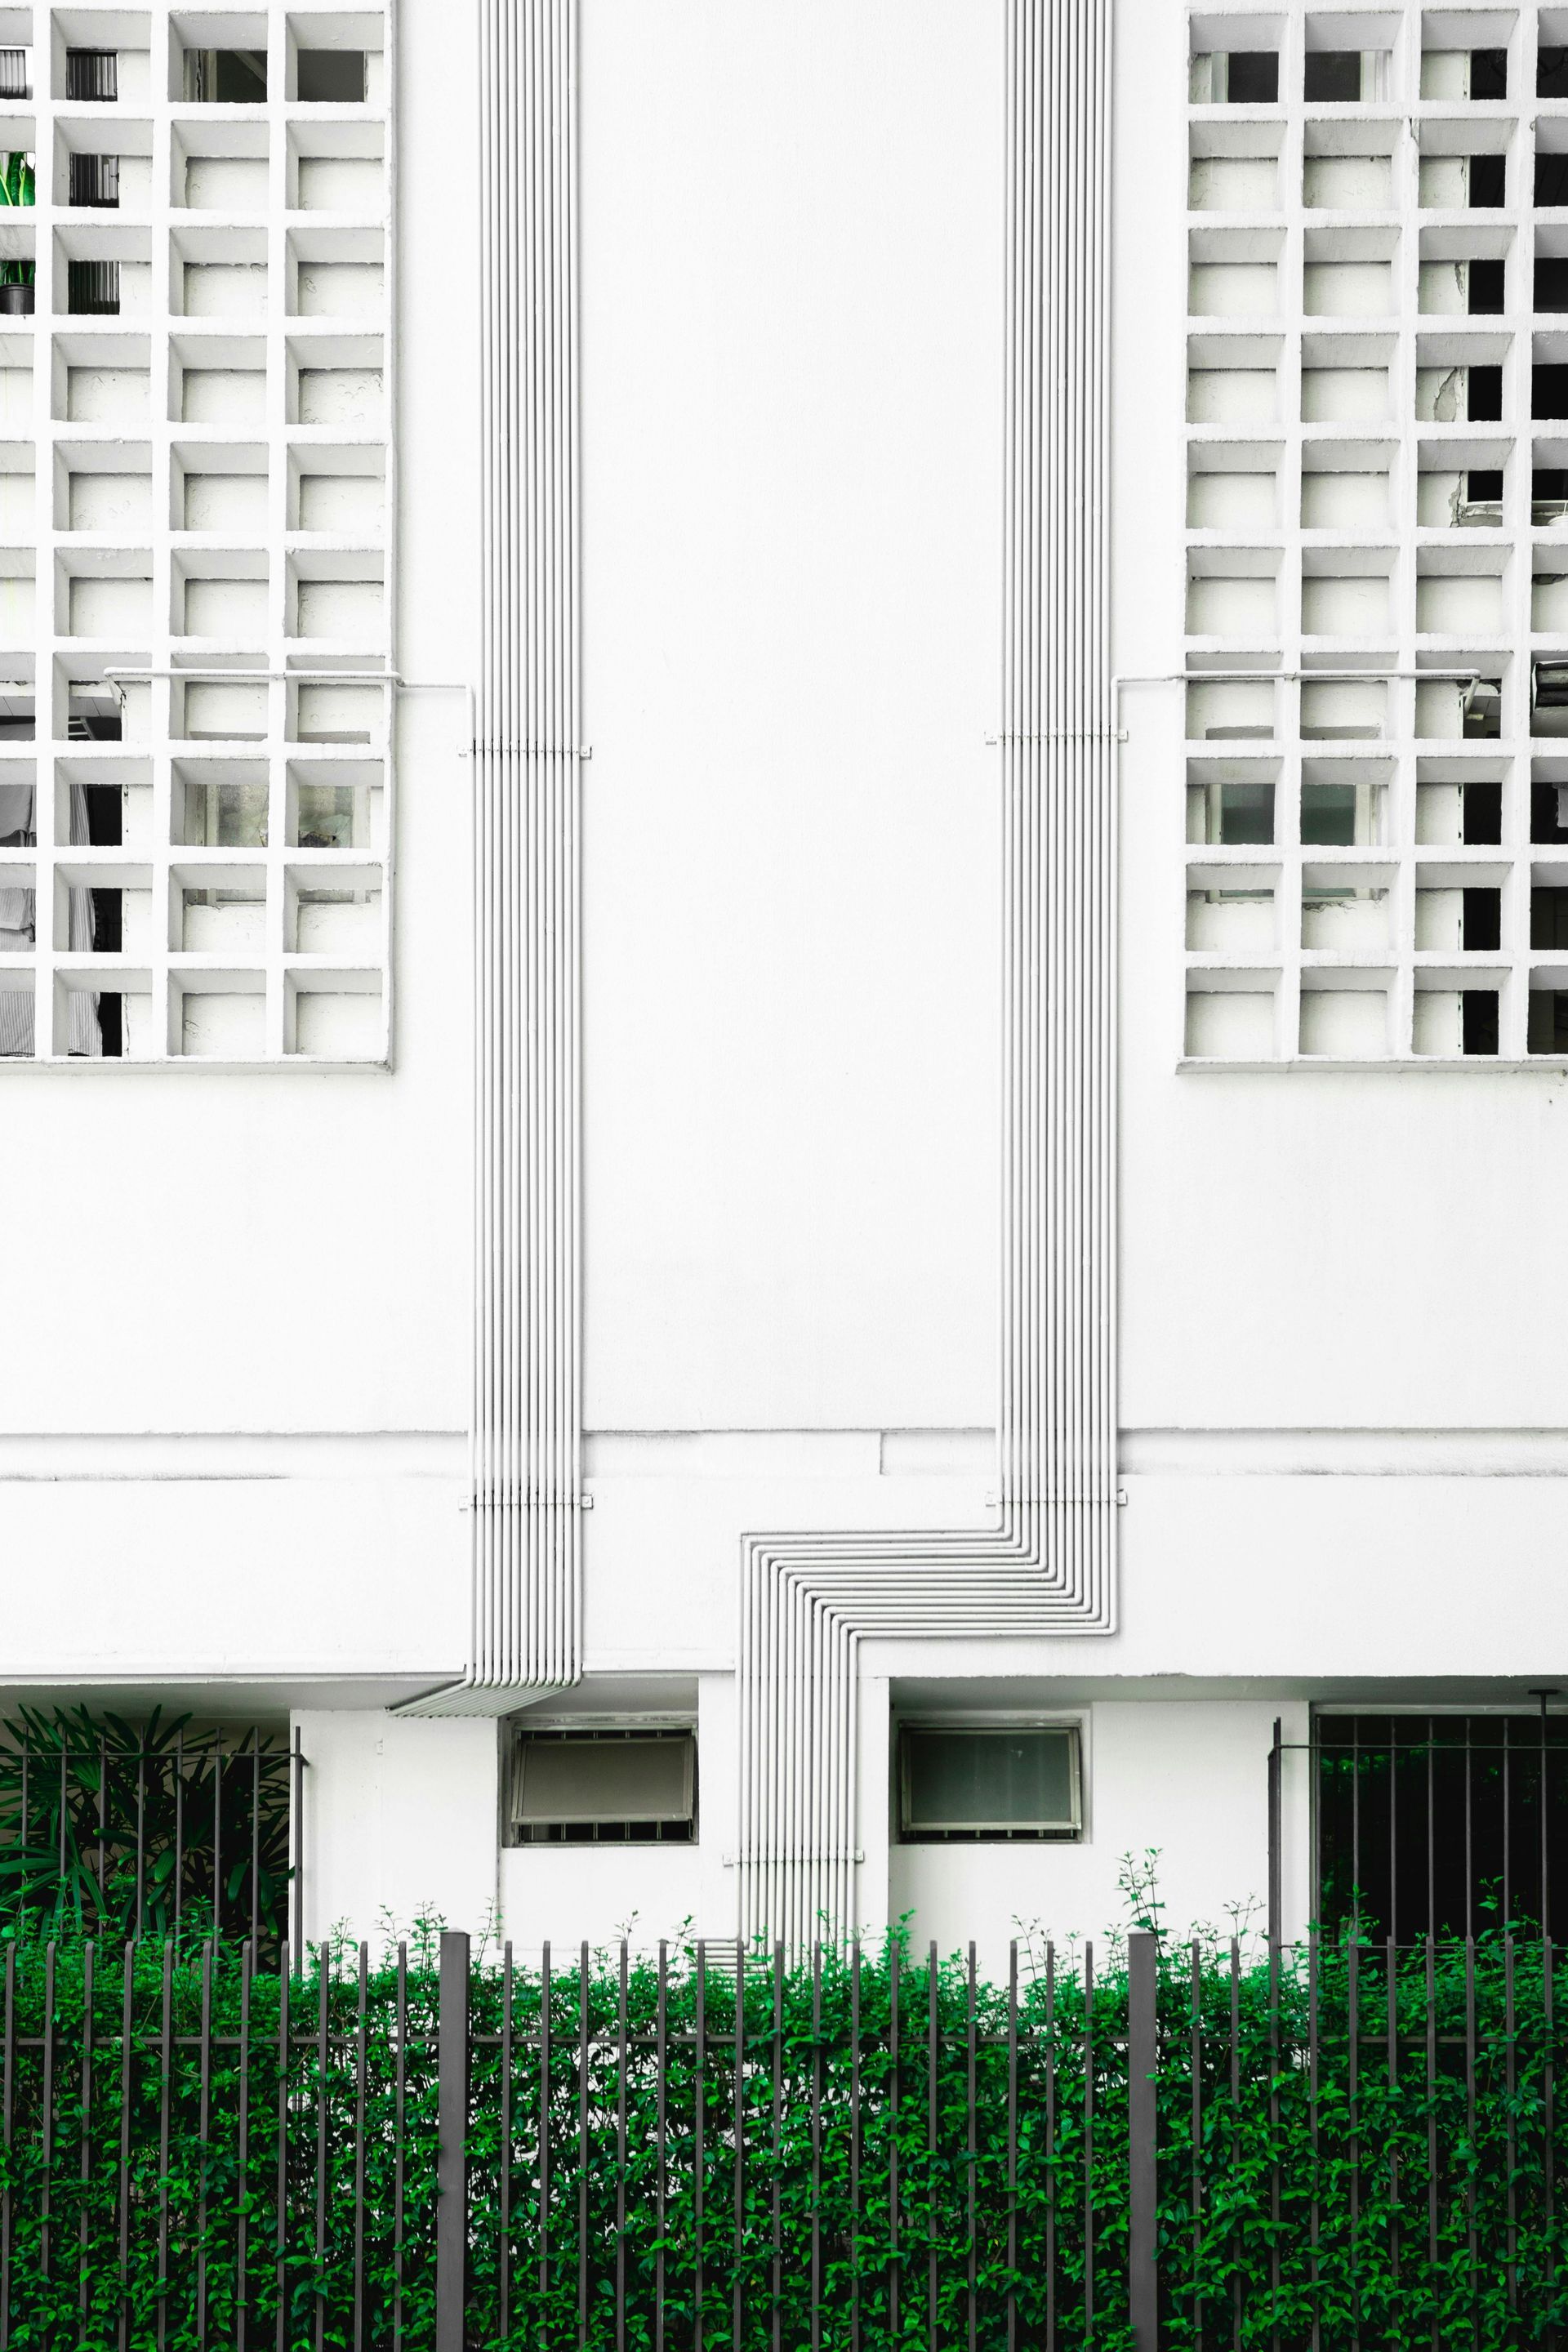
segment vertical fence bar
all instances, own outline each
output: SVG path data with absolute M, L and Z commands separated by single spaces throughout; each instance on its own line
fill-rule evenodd
M 393 2293 L 392 2352 L 402 2352 L 405 2307 L 405 2160 L 408 2025 L 406 1941 L 399 1939 L 396 1954 L 396 2043 L 394 2094 L 395 2108 Z M 510 2245 L 510 2203 L 502 2203 L 503 2251 Z M 510 1995 L 510 1944 L 507 1948 L 507 1995 Z M 510 2105 L 508 2108 L 507 2151 L 510 2155 Z
M 293 1932 L 292 1938 L 294 1948 L 302 1955 L 304 1950 L 304 1876 L 303 1760 L 300 1728 L 296 1726 L 293 1736 L 291 1760 L 290 1845 Z
M 1518 2194 L 1517 2099 L 1517 2025 L 1515 1943 L 1510 1928 L 1505 1925 L 1503 1946 L 1505 2023 L 1504 2042 L 1506 2139 L 1506 2279 L 1509 2313 L 1513 2319 L 1518 2318 Z
M 1555 2244 L 1554 2115 L 1554 1967 L 1552 1941 L 1549 1934 L 1542 1938 L 1542 2114 L 1545 2230 L 1549 2243 Z M 1547 2352 L 1554 2352 L 1558 2342 L 1558 2329 L 1554 2320 L 1548 2323 L 1546 2336 Z
M 656 2084 L 656 2141 L 657 2167 L 655 2189 L 656 2250 L 655 2258 L 655 2352 L 663 2352 L 666 2296 L 666 2243 L 668 2173 L 668 1941 L 661 1938 L 658 1944 L 655 2050 Z M 737 2059 L 737 2098 L 739 2095 L 739 2063 Z
M 1007 2018 L 1007 2168 L 1005 2337 L 1007 2352 L 1016 2352 L 1017 2338 L 1018 2177 L 1018 2125 L 1019 2121 L 1018 2074 L 1018 1949 L 1016 1938 L 1010 1944 Z
M 247 1938 L 241 1951 L 237 2063 L 238 2066 L 237 2141 L 238 2194 L 236 2220 L 235 2332 L 237 2352 L 243 2352 L 248 2338 L 248 2207 L 250 2064 L 250 2022 L 255 1944 Z
M 1128 1935 L 1129 2307 L 1135 2352 L 1156 2352 L 1158 2313 L 1155 2227 L 1157 2201 L 1157 1940 L 1152 1934 L 1140 1931 Z
M 131 2150 L 133 2084 L 133 2010 L 135 1943 L 128 1939 L 123 1948 L 120 2087 L 120 2129 L 117 2172 L 117 2248 L 121 2305 L 117 2333 L 119 2352 L 125 2352 L 129 2343 L 130 2314 L 128 2288 L 131 2204 Z
M 500 2116 L 500 2120 L 499 2242 L 497 2250 L 500 2334 L 503 2343 L 510 2334 L 511 2291 L 512 2118 L 513 2016 L 514 1988 L 512 1943 L 509 1937 L 503 1948 L 501 1988 Z
M 261 1753 L 258 1736 L 253 1732 L 251 1736 L 251 1827 L 249 1878 L 250 1893 L 249 1913 L 250 1916 L 249 1937 L 253 1948 L 259 1937 L 259 1888 L 261 1790 Z
M 201 2152 L 198 2190 L 198 2220 L 196 2262 L 196 2322 L 198 2352 L 205 2352 L 207 2335 L 207 2188 L 209 2168 L 208 2146 L 211 2127 L 212 1994 L 213 1944 L 210 1938 L 204 1941 L 201 1966 L 201 2000 L 198 2061 L 198 2132 Z
M 1231 2108 L 1231 2147 L 1233 2165 L 1239 2172 L 1241 2153 L 1240 2057 L 1240 1958 L 1239 1939 L 1234 1937 L 1230 1942 L 1229 2068 Z M 1232 2340 L 1233 2352 L 1239 2352 L 1242 2341 L 1243 2266 L 1239 2230 L 1234 2223 L 1230 2236 L 1231 2263 Z
M 1280 2352 L 1281 2263 L 1280 2080 L 1280 1948 L 1277 1937 L 1270 1936 L 1268 1947 L 1268 2028 L 1269 2079 L 1268 2083 L 1270 2233 L 1269 2238 L 1270 2323 L 1269 2340 L 1272 2352 Z
M 145 1905 L 145 1831 L 147 1753 L 139 1749 L 137 1757 L 135 1893 L 136 1896 L 135 1937 L 139 1942 L 144 1932 Z
M 184 1767 L 183 1730 L 177 1730 L 175 1737 L 174 1763 L 174 1861 L 172 1876 L 174 1906 L 173 1928 L 175 1938 L 179 1937 L 181 1929 L 184 1864 L 184 1812 L 185 1783 Z
M 278 2074 L 277 2200 L 275 2270 L 276 2352 L 285 2352 L 289 2319 L 287 2279 L 289 2222 L 289 2093 L 291 2050 L 291 1947 L 286 1937 L 279 1949 Z
M 1397 2090 L 1399 2076 L 1398 2031 L 1398 1948 L 1392 1935 L 1386 1944 L 1386 2063 L 1389 2108 L 1391 2115 L 1397 2115 Z M 1401 2280 L 1401 2182 L 1397 2137 L 1391 2136 L 1389 2159 L 1389 2243 L 1393 2288 L 1397 2294 Z
M 745 2087 L 744 2079 L 746 1954 L 743 1944 L 738 1947 L 734 2021 L 734 2142 L 732 2191 L 733 2254 L 731 2278 L 731 2342 L 737 2348 L 743 2344 L 744 2294 L 743 2289 L 745 2143 Z
M 696 1982 L 694 1991 L 694 2036 L 695 2067 L 693 2110 L 694 2180 L 693 2189 L 693 2247 L 694 2267 L 693 2352 L 702 2352 L 705 2320 L 705 2154 L 706 2094 L 705 2076 L 707 2044 L 706 2005 L 707 1957 L 705 1940 L 699 1938 L 696 1948 Z
M 1189 2056 L 1190 2080 L 1189 2240 L 1194 2284 L 1190 2303 L 1190 2328 L 1194 2352 L 1202 2352 L 1204 2338 L 1203 2301 L 1200 2275 L 1203 2222 L 1202 2159 L 1203 2137 L 1203 2057 L 1202 1965 L 1200 1943 L 1194 1937 L 1189 1946 Z
M 1321 2092 L 1321 2035 L 1320 2032 L 1321 1958 L 1318 1930 L 1314 1927 L 1308 1933 L 1308 2060 L 1309 2137 L 1311 2190 L 1310 2218 L 1310 2280 L 1311 2302 L 1311 2352 L 1321 2352 L 1321 2152 L 1319 2104 Z
M 78 2294 L 79 2320 L 84 2335 L 89 2300 L 88 2234 L 89 2195 L 91 2172 L 91 2134 L 93 2087 L 93 2015 L 96 1946 L 90 1939 L 83 1948 L 83 2017 L 80 2077 L 79 2179 L 80 2206 L 78 2232 Z
M 106 1851 L 108 1837 L 107 1810 L 108 1799 L 107 1738 L 100 1733 L 99 1753 L 97 1868 L 97 1923 L 100 1930 L 102 1926 L 106 1876 Z
M 616 2030 L 616 2227 L 615 2274 L 616 2278 L 616 2352 L 625 2352 L 626 2336 L 626 2255 L 627 2144 L 628 2000 L 628 1948 L 625 1937 L 619 1943 Z
M 847 2120 L 850 2214 L 850 2285 L 849 2352 L 860 2352 L 861 2332 L 862 2172 L 864 2129 L 861 2109 L 861 2050 L 862 1948 L 858 1936 L 851 1945 L 849 1988 L 850 2043 L 850 2109 Z
M 889 2326 L 890 2340 L 900 2339 L 901 2306 L 901 2252 L 900 2238 L 900 2127 L 901 2099 L 900 2016 L 903 1945 L 900 1937 L 894 1937 L 889 1944 L 889 2121 L 888 2134 L 889 2252 L 888 2263 Z
M 213 1802 L 214 1808 L 212 1907 L 214 1937 L 221 1937 L 222 1872 L 221 1867 L 221 1828 L 224 1753 L 222 1727 L 216 1730 L 213 1763 Z
M 1083 2055 L 1084 2079 L 1083 2099 L 1084 2150 L 1083 2210 L 1084 2250 L 1084 2315 L 1086 2342 L 1092 2346 L 1096 2306 L 1095 2280 L 1095 2217 L 1093 2193 L 1094 2124 L 1095 2120 L 1094 1984 L 1093 1942 L 1086 1940 L 1084 1950 L 1083 1994 L 1084 1998 Z
M 542 1946 L 540 2005 L 539 2210 L 540 2220 L 538 2265 L 542 2330 L 547 2324 L 551 2254 L 550 2242 L 550 2200 L 552 2190 L 551 2105 L 552 2024 L 552 1946 L 547 1938 Z M 437 2352 L 447 2352 L 447 2347 L 437 2347 Z
M 1434 1933 L 1427 1933 L 1425 1948 L 1426 2060 L 1427 2194 L 1427 2257 L 1430 2275 L 1435 2284 L 1437 2273 L 1439 2236 L 1437 2113 L 1436 2105 L 1437 2047 L 1436 1993 L 1436 1948 Z M 1438 2352 L 1441 2332 L 1440 2308 L 1434 2287 L 1431 2321 L 1431 2352 Z
M 42 2050 L 40 2135 L 41 2140 L 42 2175 L 39 2191 L 40 2274 L 47 2283 L 52 2271 L 52 2213 L 56 2039 L 55 2021 L 57 1945 L 50 1937 L 45 1950 L 44 2002 L 41 2024 Z
M 1477 2035 L 1475 1947 L 1473 1937 L 1468 1936 L 1465 1944 L 1465 2068 L 1467 2135 L 1469 2147 L 1475 2146 L 1476 2113 Z M 1468 2171 L 1466 2188 L 1468 2258 L 1470 2286 L 1473 2343 L 1479 2352 L 1481 2345 L 1477 2212 L 1474 2168 Z
M 16 2089 L 16 1946 L 13 1940 L 5 1945 L 3 2044 L 0 2048 L 0 2066 L 4 2075 L 0 2084 L 0 2148 L 5 2159 L 5 2182 L 0 2188 L 0 2352 L 10 2344 L 12 2293 L 13 2191 L 10 2185 Z
M 166 2340 L 168 2314 L 169 2180 L 172 2132 L 173 2046 L 173 1940 L 165 1938 L 163 1948 L 162 1995 L 159 2043 L 159 2166 L 157 2259 L 157 2342 L 161 2348 Z
M 812 2352 L 819 2352 L 821 2338 L 822 2260 L 821 2215 L 822 2175 L 822 1954 L 820 1942 L 814 1942 L 812 1949 L 812 2052 L 809 2120 L 811 2157 L 810 2313 L 810 2341 Z
M 327 2239 L 329 2198 L 331 2073 L 331 2063 L 330 2003 L 331 1985 L 331 1948 L 322 1941 L 317 1945 L 317 2016 L 315 2107 L 316 2117 L 314 2254 L 316 2276 L 313 2295 L 313 2336 L 316 2352 L 324 2352 L 328 2260 Z
M 939 2172 L 939 1967 L 936 1943 L 932 1940 L 928 1948 L 927 2023 L 927 2133 L 926 2194 L 928 2242 L 927 2252 L 927 2343 L 930 2352 L 936 2352 L 938 2335 L 939 2286 L 937 2242 L 938 2234 L 937 2209 Z
M 353 2165 L 354 2194 L 353 2316 L 353 2342 L 355 2352 L 365 2352 L 366 2332 L 365 2291 L 366 2133 L 369 2054 L 368 2046 L 368 1946 L 363 1939 L 359 1947 L 355 2053 L 354 2136 Z
M 1272 1742 L 1268 1761 L 1268 1933 L 1270 1943 L 1277 1946 L 1281 1939 L 1282 1886 L 1281 1839 L 1282 1830 L 1282 1719 L 1276 1717 L 1273 1724 Z
M 771 2103 L 772 2139 L 770 2180 L 772 2352 L 782 2352 L 782 2267 L 781 2195 L 784 2045 L 783 2024 L 784 1948 L 782 1940 L 774 1943 L 773 1972 L 773 2021 L 771 2049 Z
M 1361 2352 L 1361 2294 L 1358 2270 L 1360 2198 L 1359 2074 L 1360 2045 L 1359 1989 L 1360 1927 L 1358 1916 L 1352 1917 L 1352 1938 L 1347 1950 L 1347 2118 L 1349 2140 L 1349 2208 L 1348 2225 L 1350 2286 L 1352 2301 L 1352 2337 L 1353 2352 Z
M 976 1948 L 973 1941 L 968 1944 L 965 2036 L 966 2080 L 966 2207 L 967 2240 L 966 2311 L 968 2352 L 974 2352 L 977 2326 L 977 2073 Z
M 468 2133 L 469 2049 L 469 1938 L 465 1933 L 446 1931 L 440 1937 L 437 2027 L 437 2163 L 436 2329 L 435 2352 L 464 2352 L 468 2262 Z
M 586 2352 L 588 2323 L 589 2279 L 588 2237 L 589 2146 L 588 2115 L 590 1960 L 588 1945 L 584 1940 L 580 1947 L 578 1990 L 577 2112 L 577 2315 L 579 2352 Z
M 1056 2157 L 1058 2131 L 1057 2100 L 1058 2095 L 1056 2033 L 1056 1980 L 1054 1944 L 1047 1942 L 1046 1952 L 1046 1998 L 1045 2019 L 1046 2063 L 1046 2352 L 1057 2352 L 1057 2254 L 1058 2212 Z

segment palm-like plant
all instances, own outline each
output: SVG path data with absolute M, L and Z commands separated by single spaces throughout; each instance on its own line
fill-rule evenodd
M 23 152 L 9 152 L 0 157 L 0 206 L 30 207 L 36 204 L 36 172 L 32 157 Z M 0 285 L 31 285 L 35 281 L 36 263 L 30 259 L 16 257 L 0 260 Z
M 279 1938 L 287 1932 L 291 1760 L 287 1748 L 264 1734 L 192 1730 L 188 1715 L 164 1720 L 160 1708 L 142 1724 L 79 1708 L 25 1709 L 0 1724 L 0 1924 L 109 1936 L 227 1933 Z

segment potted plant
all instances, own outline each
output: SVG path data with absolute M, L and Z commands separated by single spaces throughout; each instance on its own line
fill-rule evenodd
M 35 261 L 17 257 L 0 260 L 0 315 L 32 314 L 35 307 Z M 24 152 L 15 152 L 5 154 L 0 171 L 0 206 L 33 206 L 36 200 L 36 175 L 32 158 Z

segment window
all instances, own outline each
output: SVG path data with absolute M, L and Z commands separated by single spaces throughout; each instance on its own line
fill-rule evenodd
M 1082 1821 L 1080 1736 L 1077 1726 L 994 1721 L 983 1724 L 904 1724 L 899 1734 L 899 1835 L 904 1843 L 1067 1841 L 1080 1837 Z
M 525 1729 L 518 1733 L 512 1755 L 509 1809 L 510 1843 L 694 1843 L 696 1833 L 696 1737 L 689 1727 L 633 1726 L 563 1729 Z
M 1313 1718 L 1312 1743 L 1317 1916 L 1325 1931 L 1337 1932 L 1354 1920 L 1370 1939 L 1475 1934 L 1490 1922 L 1542 1923 L 1543 1859 L 1550 1931 L 1560 1936 L 1568 1918 L 1568 1714 L 1531 1712 L 1323 1714 Z

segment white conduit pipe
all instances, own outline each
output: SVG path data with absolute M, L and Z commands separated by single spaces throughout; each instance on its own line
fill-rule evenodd
M 581 1675 L 581 1368 L 579 801 L 581 759 L 577 105 L 577 0 L 480 0 L 480 210 L 483 594 L 475 753 L 476 1131 L 475 1374 L 472 1415 L 472 1580 L 468 1663 L 462 1681 L 410 1704 L 417 1713 L 505 1712 L 521 1690 L 563 1686 Z
M 1115 924 L 1116 826 L 1108 599 L 1109 277 L 1110 0 L 1007 0 L 1006 481 L 1001 756 L 1004 804 L 1004 1164 L 999 1514 L 995 1525 L 971 1532 L 752 1537 L 744 1543 L 741 1629 L 740 1933 L 801 1947 L 856 1924 L 858 1643 L 864 1638 L 1004 1636 L 1113 1631 L 1116 1606 Z

